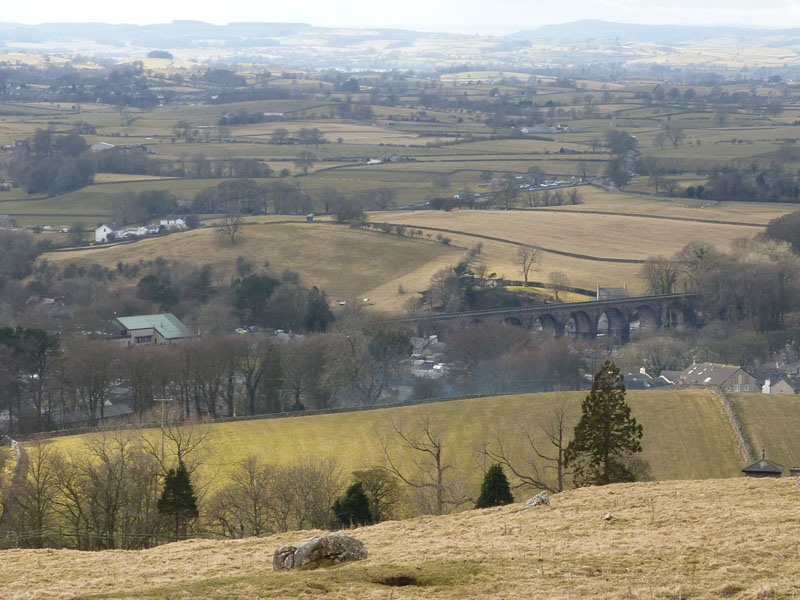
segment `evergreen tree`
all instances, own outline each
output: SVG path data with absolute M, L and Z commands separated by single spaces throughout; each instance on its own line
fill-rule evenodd
M 514 499 L 506 476 L 500 464 L 494 464 L 488 470 L 482 483 L 479 497 L 476 503 L 476 508 L 485 508 L 504 505 L 513 503 Z
M 174 518 L 174 535 L 176 540 L 180 534 L 186 535 L 186 527 L 189 521 L 199 516 L 196 497 L 191 483 L 189 474 L 183 462 L 179 461 L 177 469 L 169 469 L 165 479 L 163 492 L 157 503 L 157 508 L 160 514 Z
M 341 527 L 346 527 L 372 524 L 374 521 L 367 496 L 364 491 L 362 483 L 360 481 L 351 485 L 346 491 L 345 496 L 336 500 L 332 508 L 334 514 L 338 522 Z
M 625 400 L 624 378 L 613 362 L 606 360 L 595 376 L 591 390 L 582 404 L 582 416 L 574 431 L 574 438 L 569 444 L 565 452 L 565 465 L 573 468 L 576 486 L 598 485 L 635 480 L 635 475 L 624 461 L 627 457 L 642 450 L 640 441 L 643 435 L 642 428 L 631 415 L 631 411 Z

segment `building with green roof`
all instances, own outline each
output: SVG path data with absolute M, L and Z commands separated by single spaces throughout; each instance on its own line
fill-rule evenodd
M 193 333 L 176 317 L 171 313 L 162 313 L 158 314 L 119 317 L 112 322 L 119 335 L 119 340 L 122 346 L 167 345 L 180 342 L 193 337 Z

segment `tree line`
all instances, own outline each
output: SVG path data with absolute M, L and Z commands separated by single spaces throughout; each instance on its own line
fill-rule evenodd
M 444 514 L 474 506 L 478 508 L 507 504 L 515 499 L 505 471 L 511 472 L 513 487 L 521 492 L 544 489 L 557 493 L 571 486 L 598 485 L 649 478 L 647 464 L 635 455 L 641 451 L 642 428 L 631 415 L 619 369 L 607 361 L 597 373 L 578 420 L 557 400 L 547 421 L 529 412 L 503 422 L 483 441 L 477 460 L 483 462 L 484 479 L 476 501 L 469 475 L 470 468 L 454 452 L 457 433 L 451 423 L 425 407 L 392 415 L 375 436 L 380 452 L 377 462 L 347 475 L 333 457 L 300 458 L 290 462 L 272 462 L 259 455 L 248 455 L 231 465 L 226 478 L 219 482 L 209 467 L 214 431 L 199 423 L 173 422 L 171 413 L 159 429 L 102 430 L 86 436 L 80 448 L 65 452 L 53 444 L 40 441 L 26 444 L 12 470 L 7 452 L 0 452 L 0 528 L 7 546 L 34 547 L 66 547 L 84 550 L 137 549 L 188 537 L 236 538 L 265 535 L 295 529 L 352 527 L 419 514 Z M 544 438 L 534 432 L 535 426 L 547 434 Z

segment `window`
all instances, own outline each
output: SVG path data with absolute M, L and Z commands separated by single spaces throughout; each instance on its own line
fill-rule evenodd
M 744 384 L 744 391 L 747 392 L 749 391 L 749 384 Z
M 151 342 L 153 336 L 151 335 L 147 335 L 149 336 L 136 336 L 135 339 L 135 343 L 138 344 L 146 344 Z
M 734 392 L 739 392 L 741 386 L 739 384 L 735 384 L 734 387 Z

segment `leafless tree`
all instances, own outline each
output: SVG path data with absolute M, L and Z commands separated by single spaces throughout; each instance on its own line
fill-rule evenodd
M 92 423 L 104 418 L 105 403 L 110 393 L 114 389 L 119 360 L 119 349 L 105 341 L 86 340 L 77 342 L 67 351 L 65 374 L 68 387 L 74 395 L 78 405 Z
M 279 531 L 284 531 L 290 528 L 304 529 L 309 527 L 324 528 L 328 527 L 332 518 L 331 508 L 337 496 L 341 493 L 343 485 L 342 471 L 335 459 L 326 458 L 309 460 L 284 467 L 277 472 L 275 480 L 275 516 Z
M 431 309 L 438 306 L 444 309 L 448 307 L 455 298 L 458 287 L 458 278 L 452 267 L 446 267 L 436 272 L 432 277 L 430 284 L 429 301 Z
M 516 254 L 516 261 L 522 272 L 525 286 L 527 286 L 529 274 L 534 267 L 539 263 L 541 256 L 541 251 L 533 245 L 525 245 L 519 247 Z
M 549 281 L 555 293 L 555 298 L 558 303 L 559 300 L 559 292 L 569 286 L 569 279 L 567 274 L 562 271 L 551 271 L 548 276 Z
M 210 430 L 200 422 L 190 420 L 180 421 L 175 418 L 178 411 L 167 414 L 163 423 L 158 430 L 149 429 L 141 431 L 140 442 L 144 452 L 153 457 L 158 463 L 161 477 L 166 476 L 167 472 L 176 464 L 182 462 L 191 476 L 196 476 L 200 467 L 207 462 L 210 449 Z
M 384 458 L 384 469 L 398 478 L 416 493 L 422 509 L 441 515 L 465 503 L 468 499 L 459 480 L 455 465 L 450 457 L 448 450 L 447 429 L 443 421 L 433 416 L 430 410 L 420 410 L 413 415 L 406 413 L 390 417 L 387 429 L 379 433 L 378 438 Z
M 237 463 L 230 476 L 231 481 L 210 499 L 207 512 L 209 520 L 219 528 L 221 534 L 226 537 L 260 536 L 277 530 L 273 506 L 275 502 L 274 493 L 275 478 L 277 469 L 251 454 Z
M 221 223 L 217 224 L 216 231 L 217 237 L 222 240 L 228 240 L 232 246 L 234 244 L 237 236 L 242 228 L 243 224 L 241 215 L 237 213 L 227 213 Z
M 398 517 L 402 494 L 398 478 L 387 470 L 377 467 L 372 468 L 354 471 L 353 475 L 356 481 L 362 483 L 363 488 L 369 500 L 373 517 L 376 523 Z
M 565 487 L 564 478 L 569 474 L 564 465 L 564 452 L 568 443 L 569 432 L 575 421 L 569 409 L 568 401 L 564 398 L 557 398 L 545 416 L 517 414 L 511 421 L 495 428 L 489 441 L 482 446 L 481 452 L 489 461 L 500 464 L 509 470 L 518 481 L 514 487 L 519 488 L 523 487 L 546 490 L 554 493 L 562 491 Z M 509 435 L 509 431 L 515 431 L 516 435 Z
M 655 257 L 649 257 L 640 270 L 640 276 L 646 283 L 648 288 L 648 292 L 655 295 L 662 294 L 669 294 L 674 292 L 678 281 L 679 272 L 677 263 L 673 261 L 668 260 L 660 256 Z
M 311 152 L 307 150 L 303 150 L 298 155 L 294 162 L 295 167 L 302 170 L 303 175 L 307 175 L 309 170 L 318 160 L 316 156 Z
M 22 464 L 17 466 L 19 474 L 15 479 L 9 492 L 7 513 L 5 518 L 13 524 L 12 530 L 31 532 L 23 544 L 33 547 L 43 547 L 48 543 L 46 530 L 55 524 L 56 511 L 54 502 L 57 494 L 56 474 L 52 464 L 57 453 L 52 443 L 40 440 L 26 447 L 22 453 Z

